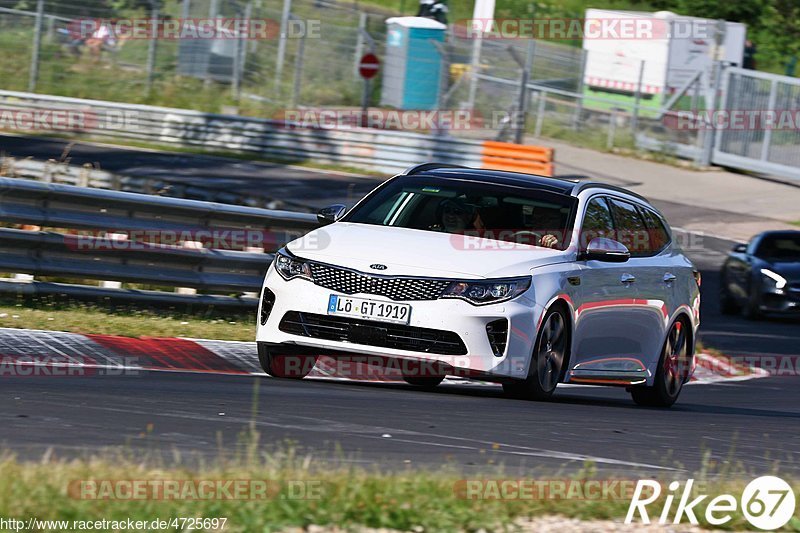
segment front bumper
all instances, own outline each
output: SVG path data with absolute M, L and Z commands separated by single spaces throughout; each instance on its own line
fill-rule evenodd
M 442 363 L 453 369 L 457 375 L 492 378 L 524 378 L 527 374 L 529 362 L 536 336 L 536 326 L 541 317 L 542 307 L 535 304 L 532 288 L 515 299 L 496 304 L 476 306 L 459 299 L 444 299 L 401 302 L 412 306 L 409 326 L 456 333 L 466 348 L 464 354 L 450 355 L 428 351 L 409 350 L 317 338 L 281 331 L 280 323 L 287 313 L 305 313 L 313 315 L 327 315 L 329 296 L 337 292 L 316 285 L 310 281 L 298 278 L 286 281 L 271 267 L 263 285 L 275 294 L 274 303 L 264 325 L 259 321 L 256 338 L 257 342 L 271 345 L 278 353 L 282 347 L 287 353 L 348 354 L 357 354 Z M 508 319 L 508 332 L 503 354 L 495 355 L 487 333 L 487 325 L 499 319 Z M 385 297 L 367 294 L 359 294 L 354 296 L 378 301 L 395 302 Z M 383 323 L 370 321 L 377 326 Z
M 800 313 L 800 288 L 793 286 L 788 288 L 779 290 L 767 290 L 761 293 L 760 310 L 764 312 L 773 313 Z

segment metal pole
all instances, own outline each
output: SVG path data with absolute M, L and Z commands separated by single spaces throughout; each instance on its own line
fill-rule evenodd
M 537 138 L 541 136 L 545 112 L 546 98 L 547 93 L 543 91 L 539 91 L 538 96 L 539 99 L 537 111 L 537 119 L 534 134 Z M 523 142 L 518 139 L 517 143 L 521 144 Z
M 157 32 L 153 31 L 151 35 L 149 44 L 147 60 L 147 74 L 146 91 L 149 96 L 152 88 L 155 67 L 157 44 Z M 151 17 L 154 27 L 157 22 L 159 17 L 159 11 L 156 2 L 152 2 Z
M 364 45 L 364 33 L 366 33 L 367 14 L 364 12 L 359 12 L 359 22 L 358 27 L 356 47 L 355 51 L 353 73 L 356 78 L 359 76 L 359 66 L 360 60 L 363 55 Z
M 33 46 L 29 76 L 28 92 L 35 92 L 38 80 L 39 70 L 39 63 L 41 47 L 44 4 L 44 0 L 37 0 L 37 10 L 35 20 L 35 28 Z
M 612 149 L 614 145 L 616 126 L 616 111 L 612 111 L 609 116 L 609 127 L 607 139 L 607 149 L 610 150 Z
M 478 72 L 480 68 L 480 61 L 482 46 L 483 33 L 482 30 L 478 32 L 477 38 L 473 42 L 472 56 L 470 70 L 470 83 L 468 95 L 467 108 L 471 110 L 474 109 L 478 82 Z
M 296 107 L 298 103 L 300 93 L 303 71 L 304 51 L 306 38 L 304 34 L 300 40 L 298 47 L 297 54 L 295 58 L 294 73 L 294 79 L 292 96 L 292 100 L 290 106 L 292 108 Z
M 699 162 L 701 166 L 706 166 L 710 165 L 715 141 L 716 131 L 714 123 L 708 123 L 703 132 L 703 148 Z M 714 67 L 715 75 L 713 81 L 708 109 L 711 114 L 718 108 L 718 96 L 721 86 L 723 75 L 723 62 L 717 61 Z
M 361 105 L 361 112 L 360 123 L 361 127 L 368 127 L 368 114 L 367 116 L 370 100 L 371 84 L 371 80 L 365 77 L 364 82 Z
M 191 0 L 182 0 L 182 9 L 181 16 L 183 20 L 183 23 L 186 24 L 186 19 L 188 19 L 190 15 L 190 12 Z
M 215 31 L 217 25 L 216 20 L 218 13 L 218 0 L 211 0 L 209 8 L 209 19 L 213 20 L 215 25 Z M 206 58 L 206 70 L 204 82 L 204 87 L 208 88 L 211 84 L 212 80 L 209 70 L 211 65 L 210 64 L 210 48 Z
M 54 28 L 55 22 L 55 17 L 47 15 L 49 16 L 46 16 L 47 20 L 47 40 L 50 44 L 54 38 L 55 26 Z
M 526 124 L 528 85 L 530 74 L 530 63 L 533 49 L 529 43 L 526 60 L 523 61 L 513 46 L 508 46 L 508 51 L 514 60 L 521 69 L 521 76 L 519 88 L 517 107 L 517 120 L 515 136 L 515 142 L 519 144 L 523 143 L 525 123 Z
M 577 92 L 578 95 L 575 110 L 573 117 L 573 129 L 578 129 L 583 108 L 584 98 L 584 82 L 585 84 L 584 76 L 586 65 L 586 57 L 588 52 L 585 50 L 581 50 L 581 59 Z
M 638 124 L 639 110 L 641 99 L 643 77 L 645 64 L 645 60 L 640 60 L 637 85 L 635 95 L 635 99 L 631 125 L 632 131 L 634 136 L 636 135 Z
M 762 139 L 762 144 L 760 158 L 763 161 L 768 161 L 769 151 L 771 143 L 772 131 L 772 127 L 765 128 L 764 135 Z M 776 105 L 777 93 L 777 80 L 771 80 L 770 90 L 767 108 L 769 110 L 774 110 Z
M 291 0 L 284 0 L 280 28 L 280 32 L 276 62 L 275 79 L 275 87 L 276 91 L 279 91 L 285 58 L 289 18 L 291 11 Z
M 237 39 L 236 63 L 234 97 L 238 103 L 241 96 L 243 76 L 246 64 L 247 48 L 247 40 L 250 35 L 246 35 Z M 248 21 L 248 29 L 249 27 L 249 22 L 252 17 L 253 4 L 252 0 L 246 4 L 244 15 L 245 21 Z

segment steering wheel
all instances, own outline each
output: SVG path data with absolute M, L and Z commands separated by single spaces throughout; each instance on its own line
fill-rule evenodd
M 531 244 L 538 247 L 543 237 L 541 233 L 535 231 L 529 230 L 518 230 L 513 233 L 512 237 L 515 243 L 520 244 Z M 534 236 L 535 240 L 531 243 L 525 242 L 520 242 L 519 237 L 526 235 L 530 235 Z

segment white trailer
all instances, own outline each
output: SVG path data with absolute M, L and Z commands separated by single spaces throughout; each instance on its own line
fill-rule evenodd
M 587 9 L 584 24 L 583 48 L 586 53 L 584 80 L 585 93 L 605 93 L 613 98 L 632 97 L 638 90 L 643 97 L 642 105 L 656 105 L 687 83 L 698 71 L 702 71 L 701 81 L 703 89 L 708 89 L 714 60 L 718 59 L 741 67 L 745 46 L 746 26 L 740 23 L 681 16 L 668 12 L 653 13 L 594 9 Z M 631 31 L 614 32 L 614 28 L 627 28 Z

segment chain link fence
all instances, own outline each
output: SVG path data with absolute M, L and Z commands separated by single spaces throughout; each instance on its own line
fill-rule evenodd
M 142 9 L 113 12 L 97 3 L 65 0 L 0 0 L 0 88 L 120 102 L 154 104 L 202 111 L 268 118 L 284 118 L 287 111 L 302 109 L 358 110 L 362 104 L 381 105 L 381 72 L 363 102 L 364 80 L 358 75 L 358 59 L 368 51 L 385 58 L 388 14 L 326 0 L 165 0 L 159 11 Z M 643 73 L 668 69 L 656 59 L 640 60 L 613 56 L 599 57 L 599 51 L 586 51 L 572 43 L 535 39 L 467 38 L 451 27 L 444 42 L 435 44 L 422 60 L 439 64 L 442 78 L 437 99 L 439 110 L 465 110 L 473 115 L 467 128 L 436 131 L 450 136 L 511 141 L 546 137 L 598 149 L 645 149 L 708 164 L 712 153 L 798 167 L 798 130 L 725 132 L 714 147 L 709 125 L 698 118 L 688 127 L 679 127 L 680 112 L 694 113 L 718 107 L 764 109 L 797 109 L 799 88 L 795 80 L 774 81 L 770 75 L 731 76 L 722 102 L 722 71 L 685 73 L 686 84 L 671 92 L 643 81 Z M 259 20 L 268 26 L 266 38 L 242 38 L 234 32 L 214 39 L 121 38 L 103 40 L 77 30 L 82 20 L 113 17 L 134 20 Z M 628 82 L 612 86 L 584 75 L 589 61 L 607 68 L 610 77 L 623 71 Z

